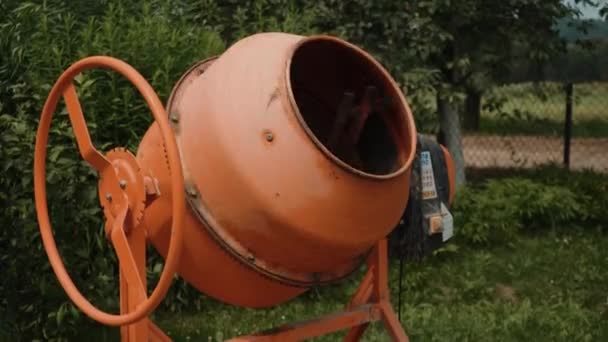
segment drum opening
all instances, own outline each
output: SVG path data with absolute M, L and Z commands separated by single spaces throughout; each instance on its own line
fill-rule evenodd
M 292 95 L 299 117 L 313 140 L 325 152 L 345 166 L 359 173 L 376 176 L 389 176 L 397 173 L 411 163 L 415 146 L 415 130 L 411 113 L 397 85 L 379 63 L 362 50 L 337 38 L 321 36 L 304 39 L 294 50 L 288 70 Z

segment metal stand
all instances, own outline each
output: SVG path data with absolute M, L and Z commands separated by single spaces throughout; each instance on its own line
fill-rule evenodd
M 121 342 L 138 342 L 142 341 L 159 342 L 171 342 L 172 340 L 157 326 L 147 318 L 143 319 L 130 325 L 121 326 Z M 144 228 L 140 226 L 135 229 L 126 236 L 131 249 L 144 289 L 146 288 L 146 241 Z M 130 290 L 123 267 L 119 267 L 120 275 L 120 311 L 122 315 L 128 312 L 133 311 L 142 300 L 141 296 L 136 291 Z
M 289 324 L 272 330 L 253 335 L 231 339 L 230 342 L 246 342 L 295 341 L 299 341 L 351 328 L 343 340 L 348 341 L 359 341 L 370 322 L 381 320 L 394 341 L 404 342 L 409 340 L 394 311 L 389 299 L 387 241 L 383 239 L 377 243 L 367 261 L 367 271 L 356 292 L 347 306 L 346 310 L 307 321 Z
M 336 332 L 345 329 L 350 329 L 345 337 L 344 341 L 359 341 L 370 322 L 381 320 L 394 341 L 405 342 L 409 340 L 394 311 L 389 299 L 387 241 L 383 239 L 377 243 L 367 261 L 367 271 L 358 288 L 344 311 L 331 314 L 314 319 L 290 324 L 252 335 L 230 339 L 229 342 L 259 342 L 282 341 L 299 341 Z M 156 341 L 161 342 L 168 342 L 172 340 L 149 320 L 145 319 L 141 321 L 121 328 L 122 342 Z M 143 279 L 145 278 L 145 237 L 138 234 L 130 234 L 129 240 Z M 121 312 L 127 312 L 138 303 L 130 296 L 127 283 L 121 272 Z

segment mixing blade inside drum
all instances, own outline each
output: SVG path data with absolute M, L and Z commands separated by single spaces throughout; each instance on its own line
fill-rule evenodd
M 364 172 L 379 175 L 388 174 L 399 169 L 403 161 L 399 159 L 398 132 L 392 131 L 399 121 L 398 109 L 395 105 L 398 96 L 387 82 L 374 63 L 347 46 L 328 40 L 314 40 L 305 42 L 298 47 L 293 55 L 290 70 L 290 78 L 293 94 L 301 115 L 306 124 L 320 143 L 334 155 L 350 166 Z

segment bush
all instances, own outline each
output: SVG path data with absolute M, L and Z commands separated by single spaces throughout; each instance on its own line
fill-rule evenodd
M 608 227 L 608 220 L 605 214 L 605 209 L 608 204 L 608 177 L 588 173 L 569 173 L 561 169 L 549 168 L 540 171 L 535 175 L 527 175 L 531 178 L 506 178 L 489 180 L 480 185 L 469 186 L 460 190 L 455 200 L 454 214 L 459 236 L 466 241 L 474 243 L 502 242 L 507 241 L 521 231 L 530 231 L 548 229 L 586 227 L 596 227 L 604 229 Z
M 147 3 L 134 12 L 119 5 L 109 4 L 101 14 L 80 20 L 66 8 L 59 6 L 51 8 L 44 5 L 24 4 L 13 9 L 0 25 L 2 79 L 8 79 L 9 87 L 0 89 L 2 102 L 0 108 L 0 189 L 0 225 L 5 228 L 0 231 L 0 268 L 3 280 L 0 284 L 0 330 L 25 340 L 40 338 L 47 340 L 64 339 L 70 336 L 86 322 L 65 295 L 54 276 L 41 243 L 33 200 L 33 150 L 38 117 L 48 92 L 60 73 L 76 59 L 91 55 L 109 55 L 125 60 L 139 70 L 163 99 L 167 98 L 173 84 L 190 65 L 196 61 L 221 52 L 225 46 L 217 34 L 195 25 L 169 21 Z M 103 233 L 102 215 L 97 204 L 96 173 L 80 159 L 66 112 L 60 105 L 53 121 L 48 153 L 47 188 L 50 215 L 60 250 L 71 275 L 82 292 L 100 307 L 116 312 L 118 304 L 117 266 L 113 252 Z M 99 149 L 106 150 L 115 146 L 129 146 L 132 151 L 152 120 L 150 113 L 134 87 L 118 75 L 104 71 L 92 71 L 81 75 L 75 81 L 92 138 Z M 153 267 L 151 281 L 158 276 L 159 267 Z

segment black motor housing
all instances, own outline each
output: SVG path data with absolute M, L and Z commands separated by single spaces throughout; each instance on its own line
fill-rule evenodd
M 409 201 L 399 224 L 389 235 L 390 256 L 403 258 L 414 261 L 420 261 L 426 256 L 446 243 L 451 237 L 453 233 L 453 222 L 450 210 L 450 179 L 446 156 L 440 144 L 430 137 L 418 134 L 416 155 L 412 165 Z

